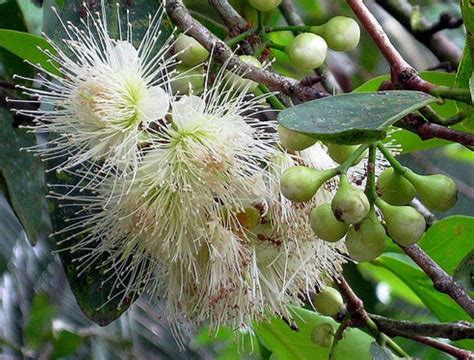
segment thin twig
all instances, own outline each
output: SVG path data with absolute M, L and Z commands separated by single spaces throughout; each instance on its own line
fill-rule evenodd
M 472 317 L 474 318 L 474 300 L 454 281 L 453 277 L 448 274 L 435 262 L 416 244 L 408 247 L 401 247 L 404 251 L 431 279 L 436 290 L 448 295 L 462 308 Z
M 474 359 L 474 353 L 470 351 L 461 349 L 440 341 L 427 337 L 416 335 L 412 336 L 403 336 L 405 337 L 437 349 L 453 356 L 458 359 L 465 360 L 470 360 Z
M 474 325 L 466 321 L 462 321 L 453 323 L 420 323 L 402 320 L 397 320 L 373 314 L 369 314 L 369 316 L 377 325 L 379 329 L 388 335 L 393 336 L 418 336 L 439 337 L 453 340 L 459 340 L 463 339 L 474 338 Z
M 274 91 L 279 91 L 290 96 L 295 96 L 303 101 L 329 96 L 328 94 L 315 88 L 301 85 L 297 80 L 264 70 L 243 62 L 228 48 L 226 44 L 215 36 L 207 29 L 194 19 L 184 5 L 181 0 L 175 0 L 167 3 L 166 8 L 168 14 L 175 24 L 184 30 L 187 30 L 187 34 L 193 37 L 206 48 L 211 51 L 215 60 L 221 63 L 226 63 L 229 68 L 233 69 L 243 76 L 262 84 L 266 85 Z
M 440 23 L 446 19 L 440 18 L 437 26 L 434 24 L 430 26 L 422 16 L 418 23 L 418 29 L 413 28 L 412 23 L 412 16 L 414 9 L 412 5 L 406 0 L 375 0 L 378 5 L 379 5 L 391 15 L 410 32 L 411 32 L 416 39 L 426 45 L 440 61 L 447 61 L 455 67 L 457 66 L 462 55 L 461 51 L 446 35 L 439 32 L 441 28 Z M 459 19 L 453 23 L 449 23 L 454 27 L 459 25 Z

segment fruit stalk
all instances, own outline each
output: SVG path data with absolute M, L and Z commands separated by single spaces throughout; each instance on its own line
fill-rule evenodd
M 354 163 L 359 157 L 369 146 L 369 144 L 361 144 L 359 148 L 342 164 L 337 169 L 340 174 L 348 173 L 347 172 L 348 170 Z
M 396 172 L 400 173 L 402 176 L 407 170 L 407 168 L 400 164 L 390 152 L 383 144 L 379 142 L 377 145 L 378 148 Z

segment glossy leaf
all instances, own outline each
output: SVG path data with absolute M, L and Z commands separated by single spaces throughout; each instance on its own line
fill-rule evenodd
M 50 59 L 41 49 L 51 51 L 54 55 L 55 51 L 45 38 L 23 32 L 5 29 L 0 29 L 0 47 L 2 47 L 21 58 L 30 62 L 30 63 L 37 64 L 46 70 L 56 75 L 60 75 L 60 72 L 50 63 Z
M 467 291 L 471 292 L 471 297 L 474 292 L 474 275 L 473 271 L 474 267 L 474 250 L 472 250 L 459 264 L 454 271 L 453 276 L 454 280 L 460 285 L 464 287 Z
M 255 331 L 259 339 L 262 339 L 266 347 L 273 352 L 277 359 L 282 360 L 315 359 L 327 359 L 331 349 L 315 345 L 311 340 L 311 332 L 316 325 L 323 323 L 331 323 L 336 330 L 338 325 L 332 318 L 321 316 L 314 312 L 296 307 L 291 307 L 291 310 L 294 315 L 294 319 L 298 326 L 299 331 L 293 331 L 282 319 L 275 319 L 270 322 L 264 322 L 260 323 L 255 326 Z M 336 347 L 334 360 L 345 360 L 350 358 L 359 359 L 368 359 L 370 345 L 374 340 L 370 336 L 358 329 L 350 328 L 345 331 L 343 338 Z
M 281 111 L 278 116 L 279 124 L 289 129 L 307 134 L 319 140 L 342 144 L 356 144 L 384 139 L 389 126 L 408 114 L 435 101 L 434 97 L 421 92 L 409 91 L 387 91 L 372 93 L 354 93 L 338 95 L 310 101 Z
M 35 136 L 22 129 L 12 129 L 12 118 L 10 114 L 7 110 L 0 108 L 0 170 L 6 184 L 8 191 L 8 198 L 15 212 L 23 226 L 27 234 L 29 240 L 33 245 L 40 239 L 45 238 L 49 233 L 50 228 L 45 209 L 46 204 L 45 199 L 46 190 L 44 176 L 44 167 L 39 158 L 26 151 L 20 151 L 20 149 L 30 147 L 36 144 Z

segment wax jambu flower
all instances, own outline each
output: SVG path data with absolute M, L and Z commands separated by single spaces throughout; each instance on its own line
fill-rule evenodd
M 147 30 L 141 39 L 133 39 L 132 34 L 132 26 L 128 19 L 126 24 L 121 24 L 119 11 L 117 6 L 118 32 L 117 37 L 111 37 L 106 18 L 105 4 L 102 3 L 102 15 L 87 12 L 86 20 L 79 26 L 64 22 L 59 18 L 66 36 L 62 42 L 49 41 L 55 52 L 43 51 L 50 57 L 51 63 L 61 72 L 62 76 L 42 70 L 39 78 L 34 80 L 39 87 L 25 88 L 25 92 L 32 97 L 32 102 L 42 102 L 42 107 L 38 110 L 22 110 L 21 113 L 34 117 L 34 131 L 53 135 L 47 147 L 43 146 L 33 149 L 43 154 L 45 158 L 64 158 L 58 169 L 70 169 L 82 163 L 102 163 L 103 168 L 115 167 L 125 171 L 136 168 L 141 153 L 137 150 L 140 140 L 149 127 L 151 123 L 164 117 L 169 110 L 169 75 L 168 70 L 175 62 L 174 57 L 167 54 L 173 37 L 165 38 L 161 35 L 160 27 L 163 11 L 159 10 L 154 16 L 150 16 Z

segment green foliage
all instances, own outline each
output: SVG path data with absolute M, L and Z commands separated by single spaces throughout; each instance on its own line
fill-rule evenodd
M 374 93 L 356 93 L 337 95 L 307 102 L 281 111 L 278 116 L 279 124 L 291 130 L 310 135 L 319 140 L 348 145 L 380 140 L 385 138 L 388 127 L 409 113 L 434 102 L 435 98 L 424 93 L 411 91 L 389 91 Z
M 271 350 L 278 360 L 327 359 L 331 348 L 318 346 L 311 341 L 311 334 L 314 327 L 323 323 L 330 323 L 336 330 L 338 325 L 334 320 L 328 317 L 321 316 L 314 312 L 296 307 L 291 307 L 290 310 L 300 331 L 293 331 L 282 319 L 275 319 L 270 322 L 263 322 L 256 325 L 255 331 L 257 336 L 269 350 Z M 369 348 L 374 339 L 360 330 L 352 328 L 345 330 L 343 339 L 337 343 L 334 360 L 345 360 L 350 358 L 359 359 L 367 359 L 369 356 Z
M 0 158 L 0 171 L 5 181 L 8 192 L 8 197 L 27 234 L 29 240 L 33 245 L 40 239 L 45 238 L 50 231 L 49 224 L 44 211 L 45 205 L 45 197 L 46 191 L 44 177 L 44 167 L 40 159 L 25 151 L 20 151 L 21 149 L 30 147 L 36 145 L 35 136 L 22 129 L 12 129 L 12 118 L 10 114 L 7 110 L 0 108 Z

